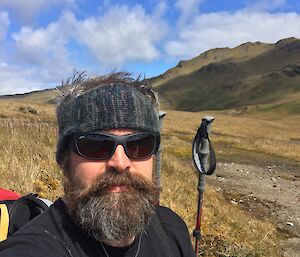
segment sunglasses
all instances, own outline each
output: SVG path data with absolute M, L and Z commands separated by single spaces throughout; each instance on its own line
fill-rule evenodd
M 103 160 L 110 159 L 113 155 L 117 146 L 122 145 L 128 158 L 133 159 L 146 159 L 151 157 L 151 155 L 157 152 L 160 140 L 160 138 L 158 134 L 147 132 L 140 132 L 131 134 L 118 136 L 113 134 L 103 133 L 85 133 L 75 134 L 71 143 L 71 148 L 74 152 L 83 157 L 87 159 L 96 160 Z

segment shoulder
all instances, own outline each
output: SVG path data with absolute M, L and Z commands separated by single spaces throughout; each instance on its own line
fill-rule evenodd
M 168 227 L 173 227 L 174 229 L 185 230 L 186 232 L 187 228 L 187 227 L 185 223 L 181 217 L 169 208 L 162 206 L 157 206 L 156 210 L 156 214 L 161 224 Z
M 67 249 L 64 247 L 62 242 L 55 238 L 47 231 L 40 230 L 36 228 L 31 228 L 33 229 L 21 231 L 23 233 L 19 233 L 0 243 L 0 256 L 3 257 L 49 257 L 59 256 L 62 257 L 69 257 Z
M 177 241 L 190 241 L 190 238 L 188 229 L 185 223 L 182 218 L 169 208 L 161 206 L 157 206 L 156 211 L 156 218 L 157 216 L 159 222 L 162 226 L 169 237 L 170 238 L 172 238 Z
M 166 234 L 169 242 L 173 249 L 178 249 L 179 256 L 186 257 L 195 257 L 195 255 L 191 242 L 189 231 L 184 221 L 180 216 L 170 209 L 166 207 L 162 206 L 156 206 L 156 215 Z

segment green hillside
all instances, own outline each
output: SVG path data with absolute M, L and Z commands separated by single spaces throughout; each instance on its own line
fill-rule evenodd
M 197 111 L 211 109 L 225 109 L 251 105 L 264 104 L 277 104 L 283 100 L 285 105 L 289 105 L 289 96 L 294 95 L 300 92 L 300 40 L 293 38 L 278 41 L 276 44 L 250 43 L 246 43 L 232 49 L 228 48 L 210 50 L 189 61 L 182 61 L 175 67 L 158 77 L 151 79 L 150 82 L 158 91 L 168 107 L 179 110 L 190 111 Z
M 57 97 L 58 93 L 58 91 L 54 89 L 45 89 L 47 90 L 36 91 L 28 93 L 22 94 L 10 95 L 0 96 L 0 100 L 2 99 L 11 100 L 9 99 L 14 100 L 22 102 L 39 103 L 52 103 L 54 98 Z

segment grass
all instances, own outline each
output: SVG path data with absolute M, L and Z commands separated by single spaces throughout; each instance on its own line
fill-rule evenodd
M 11 100 L 1 99 L 0 102 L 0 118 L 4 119 L 5 121 L 5 118 L 14 119 L 18 119 L 30 121 L 37 121 L 50 123 L 54 123 L 55 119 L 54 112 L 54 106 L 50 104 L 32 103 L 31 102 Z
M 285 103 L 274 104 L 266 106 L 258 107 L 259 108 L 259 112 L 268 112 L 272 111 L 273 112 L 285 114 L 298 115 L 300 114 L 300 105 L 299 101 L 294 101 L 296 102 L 291 102 L 287 104 Z
M 0 101 L 0 153 L 0 185 L 5 188 L 14 190 L 21 194 L 25 194 L 29 192 L 36 192 L 42 197 L 48 198 L 53 200 L 62 194 L 60 183 L 62 177 L 55 161 L 56 130 L 54 120 L 54 110 L 53 106 L 47 105 L 18 103 L 7 101 Z M 31 107 L 24 109 L 29 110 L 36 110 L 32 112 L 24 111 L 23 106 Z
M 21 194 L 36 192 L 41 196 L 53 200 L 62 195 L 62 174 L 55 162 L 56 129 L 53 106 L 4 101 L 0 101 L 0 185 L 5 188 L 14 190 Z M 249 215 L 239 208 L 231 204 L 218 192 L 207 183 L 203 214 L 203 240 L 201 248 L 201 256 L 264 256 L 275 257 L 282 255 L 278 242 L 280 238 L 272 221 L 267 219 L 261 220 Z M 300 145 L 296 143 L 299 138 L 299 117 L 287 117 L 281 120 L 273 117 L 264 120 L 256 117 L 240 117 L 224 115 L 219 112 L 211 113 L 216 117 L 211 138 L 217 151 L 217 157 L 234 161 L 243 161 L 240 153 L 262 156 L 272 156 L 292 162 L 300 162 Z M 164 190 L 162 194 L 161 203 L 171 208 L 184 218 L 190 231 L 194 230 L 197 198 L 197 175 L 191 161 L 191 143 L 204 113 L 193 113 L 168 111 L 164 124 L 163 133 L 163 151 L 162 181 Z M 32 109 L 37 110 L 32 112 L 22 111 Z
M 18 119 L 6 120 L 1 120 L 0 131 L 0 149 L 1 153 L 0 160 L 0 183 L 2 187 L 14 190 L 21 194 L 25 194 L 29 192 L 36 192 L 42 197 L 53 199 L 59 196 L 62 192 L 60 188 L 61 174 L 55 162 L 55 146 L 56 142 L 55 138 L 56 130 L 52 124 L 42 123 L 38 121 L 34 122 L 26 119 L 22 120 Z
M 258 153 L 270 155 L 276 157 L 285 159 L 292 162 L 300 162 L 300 147 L 299 140 L 300 136 L 299 132 L 300 116 L 269 116 L 264 119 L 260 116 L 255 116 L 245 117 L 224 115 L 217 111 L 206 113 L 215 117 L 211 138 L 216 146 L 220 146 L 225 145 L 227 149 L 246 151 L 250 153 Z M 202 118 L 205 114 L 204 112 L 200 113 L 179 112 L 175 111 L 168 111 L 164 129 L 164 133 L 185 138 L 190 141 L 193 138 Z M 226 155 L 221 148 L 216 147 L 219 154 Z M 186 156 L 190 156 L 191 152 L 187 152 Z

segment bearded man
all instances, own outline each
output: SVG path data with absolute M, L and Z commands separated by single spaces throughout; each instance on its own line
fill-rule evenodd
M 0 244 L 0 257 L 6 257 L 101 257 L 171 257 L 181 256 L 188 257 L 195 256 L 186 225 L 181 218 L 168 208 L 159 205 L 160 183 L 160 133 L 161 125 L 157 97 L 153 90 L 138 80 L 133 80 L 127 73 L 116 73 L 105 76 L 90 78 L 80 76 L 64 87 L 65 92 L 57 105 L 58 138 L 56 158 L 64 173 L 64 197 L 58 200 L 46 211 L 20 229 L 11 237 Z

